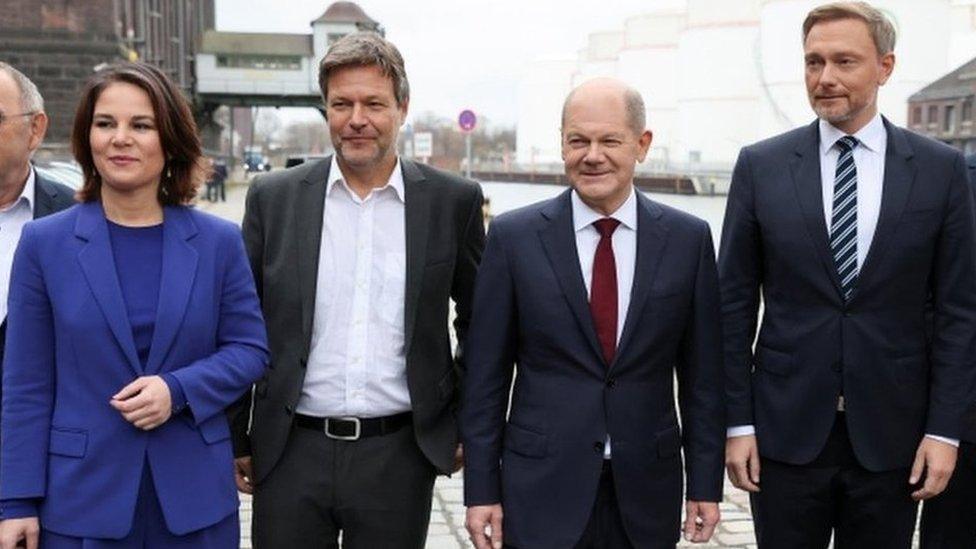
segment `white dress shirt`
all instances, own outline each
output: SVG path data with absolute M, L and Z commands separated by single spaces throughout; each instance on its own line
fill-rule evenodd
M 609 216 L 605 216 L 586 205 L 574 190 L 571 194 L 572 211 L 577 250 L 581 270 L 588 295 L 591 291 L 592 273 L 596 250 L 600 240 L 600 235 L 593 223 L 605 217 L 611 217 L 621 222 L 612 235 L 611 245 L 613 250 L 616 270 L 618 303 L 617 340 L 619 342 L 629 306 L 635 270 L 637 243 L 637 200 L 635 191 L 632 187 L 630 195 L 622 205 Z M 604 458 L 608 460 L 611 456 L 610 439 L 608 433 L 604 449 Z
M 4 209 L 0 209 L 0 323 L 5 320 L 8 308 L 9 287 L 13 258 L 18 243 L 25 224 L 33 219 L 35 179 L 35 173 L 32 166 L 21 194 L 11 205 Z
M 351 190 L 334 156 L 327 184 L 320 249 L 310 354 L 297 412 L 315 417 L 381 417 L 411 410 L 404 351 L 405 257 L 405 215 L 404 184 L 399 159 L 386 186 L 372 190 L 363 200 Z
M 880 213 L 883 190 L 887 134 L 881 115 L 877 113 L 870 122 L 853 135 L 859 143 L 852 151 L 857 175 L 857 257 L 858 273 L 862 269 L 873 239 Z M 821 118 L 819 124 L 820 144 L 819 148 L 824 216 L 828 234 L 832 223 L 833 202 L 836 168 L 840 153 L 837 142 L 847 134 Z M 730 437 L 755 434 L 754 425 L 731 426 L 726 434 Z M 934 435 L 925 435 L 957 446 L 959 441 Z

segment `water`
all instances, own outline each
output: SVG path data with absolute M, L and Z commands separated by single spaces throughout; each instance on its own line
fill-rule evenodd
M 491 200 L 491 214 L 496 216 L 507 211 L 557 196 L 565 190 L 565 186 L 515 183 L 483 182 L 482 186 L 484 194 Z M 709 223 L 717 247 L 726 204 L 726 196 L 712 196 L 680 195 L 657 193 L 644 193 L 653 200 L 679 209 L 703 219 Z

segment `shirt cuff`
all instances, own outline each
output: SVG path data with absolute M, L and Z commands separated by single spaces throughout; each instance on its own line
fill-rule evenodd
M 169 388 L 171 398 L 172 414 L 175 415 L 181 413 L 188 405 L 182 386 L 178 379 L 170 373 L 164 373 L 161 376 Z
M 38 502 L 34 499 L 11 499 L 9 500 L 0 500 L 0 520 L 26 518 L 38 516 Z
M 959 447 L 960 442 L 958 439 L 954 439 L 937 435 L 930 434 L 926 434 L 925 437 L 949 444 L 957 448 Z
M 755 429 L 754 425 L 741 425 L 727 428 L 727 438 L 731 438 L 735 437 L 744 436 L 755 435 Z

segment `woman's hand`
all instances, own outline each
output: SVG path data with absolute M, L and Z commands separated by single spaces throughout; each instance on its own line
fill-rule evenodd
M 25 540 L 27 549 L 38 549 L 39 545 L 39 535 L 40 529 L 38 517 L 29 517 L 24 518 L 0 520 L 0 549 L 16 549 L 21 540 Z
M 136 427 L 145 430 L 150 430 L 160 426 L 168 420 L 172 413 L 172 402 L 168 384 L 159 376 L 146 376 L 138 378 L 126 386 L 111 398 L 110 404 L 121 413 L 125 419 Z

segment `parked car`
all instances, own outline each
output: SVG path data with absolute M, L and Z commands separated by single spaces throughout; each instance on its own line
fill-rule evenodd
M 43 177 L 65 185 L 75 190 L 81 189 L 84 179 L 83 173 L 79 165 L 73 161 L 48 161 L 41 163 L 36 163 L 35 168 Z

